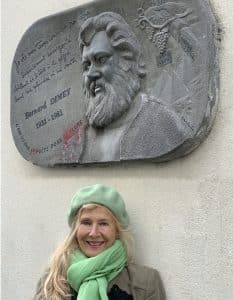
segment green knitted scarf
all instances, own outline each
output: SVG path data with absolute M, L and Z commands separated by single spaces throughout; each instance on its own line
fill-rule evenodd
M 108 300 L 107 293 L 107 289 L 108 283 L 120 273 L 124 267 L 127 261 L 126 254 L 125 250 L 121 241 L 117 239 L 114 244 L 109 248 L 97 255 L 97 256 L 88 258 L 79 250 L 75 252 L 72 258 L 71 263 L 67 271 L 67 279 L 72 288 L 78 293 L 77 300 Z

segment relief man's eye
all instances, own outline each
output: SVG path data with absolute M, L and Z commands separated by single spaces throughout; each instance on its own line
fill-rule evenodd
M 105 63 L 108 59 L 108 56 L 101 56 L 97 58 L 96 57 L 96 62 L 101 65 Z
M 90 62 L 85 62 L 82 64 L 83 70 L 84 71 L 88 71 L 88 70 L 90 67 Z

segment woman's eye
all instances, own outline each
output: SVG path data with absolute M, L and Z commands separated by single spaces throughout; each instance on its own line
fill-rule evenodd
M 86 220 L 80 222 L 82 223 L 80 224 L 85 225 L 91 225 L 91 222 Z
M 106 222 L 101 222 L 100 225 L 103 226 L 108 226 L 108 223 Z

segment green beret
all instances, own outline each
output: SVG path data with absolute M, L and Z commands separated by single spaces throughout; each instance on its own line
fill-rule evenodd
M 129 224 L 129 218 L 128 214 L 126 210 L 124 201 L 122 197 L 116 190 L 111 187 L 100 184 L 94 184 L 96 185 L 87 186 L 82 188 L 77 192 L 75 194 L 72 199 L 68 216 L 68 222 L 71 227 L 71 225 L 75 216 L 80 208 L 85 204 L 95 203 L 96 204 L 102 205 L 109 209 L 121 224 L 126 228 Z

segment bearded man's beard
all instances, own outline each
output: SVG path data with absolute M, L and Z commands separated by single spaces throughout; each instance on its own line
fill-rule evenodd
M 106 82 L 103 78 L 98 79 L 95 84 L 100 87 L 100 91 L 97 95 L 93 96 L 89 90 L 90 89 L 85 88 L 85 94 L 88 100 L 88 104 L 86 112 L 86 117 L 90 125 L 96 128 L 103 128 L 107 126 L 122 116 L 129 108 L 134 98 L 140 87 L 139 78 L 133 78 L 132 74 L 129 74 L 119 69 L 114 75 L 111 83 Z

